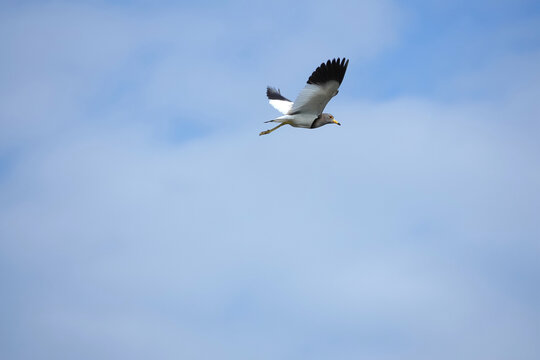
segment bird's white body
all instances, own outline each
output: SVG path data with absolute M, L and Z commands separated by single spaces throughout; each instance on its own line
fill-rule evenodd
M 283 115 L 271 121 L 274 122 L 279 122 L 288 124 L 294 127 L 307 128 L 311 128 L 312 125 L 317 116 L 310 114 L 298 114 L 294 115 Z

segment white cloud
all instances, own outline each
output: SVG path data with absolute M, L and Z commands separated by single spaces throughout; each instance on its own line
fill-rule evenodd
M 23 126 L 11 132 L 41 142 L 25 149 L 0 186 L 0 254 L 9 274 L 2 308 L 9 308 L 4 324 L 11 330 L 3 353 L 12 358 L 56 358 L 63 355 L 79 358 L 296 358 L 471 358 L 536 358 L 538 354 L 534 332 L 538 320 L 536 282 L 539 229 L 534 215 L 538 212 L 538 144 L 527 123 L 512 127 L 513 96 L 491 101 L 441 104 L 427 99 L 401 98 L 379 103 L 365 103 L 341 93 L 332 103 L 332 111 L 344 126 L 305 131 L 286 127 L 267 137 L 256 136 L 262 125 L 251 116 L 272 113 L 262 97 L 267 78 L 289 77 L 311 60 L 276 59 L 282 75 L 271 76 L 276 61 L 265 62 L 269 47 L 254 55 L 260 75 L 233 65 L 241 57 L 229 51 L 223 62 L 205 48 L 231 34 L 243 33 L 242 25 L 224 31 L 218 17 L 205 21 L 203 38 L 176 39 L 172 24 L 185 15 L 126 17 L 112 12 L 88 47 L 63 37 L 59 58 L 48 52 L 53 65 L 71 49 L 84 48 L 88 63 L 75 56 L 62 65 L 77 64 L 85 71 L 57 70 L 48 81 L 61 88 L 57 74 L 79 74 L 75 90 L 52 104 L 71 104 L 58 125 L 63 131 L 40 132 L 55 122 L 47 114 L 48 100 L 27 111 L 44 114 L 35 130 Z M 191 115 L 199 108 L 211 122 L 223 113 L 240 113 L 235 117 L 223 116 L 224 125 L 239 121 L 229 132 L 219 131 L 181 143 L 164 141 L 160 121 L 146 118 L 156 111 L 170 122 L 171 114 L 185 112 Z M 140 68 L 128 60 L 158 39 L 168 41 L 164 55 L 148 60 L 152 65 L 134 79 L 135 86 L 105 106 L 106 99 L 92 96 L 110 82 L 124 84 L 115 73 L 127 64 L 134 67 L 119 77 L 128 77 Z M 203 68 L 236 91 L 196 85 Z M 258 105 L 226 105 L 244 89 L 260 88 L 262 95 L 246 94 Z M 65 14 L 89 16 L 87 31 L 104 15 L 100 10 L 70 8 Z M 355 44 L 358 56 L 377 53 L 378 46 L 365 39 Z M 49 78 L 42 69 L 25 78 L 12 57 L 21 88 L 35 77 Z M 339 10 L 351 17 L 338 30 L 357 29 L 352 9 Z M 98 36 L 105 39 L 107 58 L 92 54 L 99 46 Z M 386 5 L 373 5 L 375 19 L 384 16 Z M 357 25 L 377 30 L 386 23 L 374 21 Z M 527 113 L 534 113 L 538 106 L 527 101 Z M 199 51 L 207 52 L 200 62 L 193 63 Z M 368 18 L 370 13 L 362 4 L 358 12 Z M 266 27 L 254 27 L 255 34 L 266 34 Z M 517 91 L 527 89 L 526 83 L 515 83 Z M 254 43 L 250 37 L 236 49 Z M 277 49 L 290 49 L 294 39 Z M 61 98 L 58 88 L 50 97 Z M 502 69 L 515 65 L 503 62 Z
M 506 289 L 475 264 L 485 250 L 519 249 L 537 252 L 535 221 L 530 214 L 540 200 L 529 192 L 537 178 L 526 135 L 517 142 L 502 137 L 500 130 L 486 130 L 488 123 L 463 109 L 407 100 L 378 104 L 350 104 L 342 109 L 342 128 L 327 127 L 315 132 L 284 129 L 274 137 L 260 138 L 250 132 L 204 139 L 183 145 L 162 145 L 138 131 L 134 137 L 100 130 L 76 137 L 22 163 L 3 191 L 11 196 L 11 205 L 4 206 L 2 220 L 3 254 L 47 281 L 58 282 L 58 289 L 37 286 L 44 303 L 38 311 L 42 330 L 52 327 L 61 334 L 72 333 L 83 340 L 76 352 L 95 339 L 80 316 L 96 318 L 93 326 L 105 326 L 104 340 L 125 351 L 127 326 L 136 338 L 146 338 L 147 331 L 174 337 L 186 333 L 206 347 L 246 336 L 259 346 L 243 354 L 238 344 L 224 349 L 225 357 L 249 357 L 260 348 L 279 347 L 282 357 L 295 357 L 299 341 L 335 352 L 336 344 L 314 345 L 314 340 L 331 338 L 351 344 L 357 341 L 372 349 L 371 357 L 386 358 L 386 348 L 415 357 L 411 347 L 423 346 L 426 337 L 432 345 L 420 353 L 426 356 L 457 357 L 489 358 L 495 353 L 512 354 L 508 341 L 517 342 L 525 359 L 534 357 L 533 339 L 526 336 L 535 322 L 533 313 L 510 315 L 524 300 L 505 293 Z M 168 354 L 181 353 L 180 346 L 170 341 Z M 155 342 L 141 344 L 143 355 L 153 350 Z M 62 311 L 60 326 L 50 315 Z M 500 323 L 505 324 L 511 333 L 498 331 Z M 29 300 L 20 305 L 22 311 L 35 302 Z M 353 346 L 348 355 L 365 353 Z M 109 324 L 105 318 L 120 322 L 118 327 Z M 488 255 L 487 269 L 494 267 Z
M 315 55 L 308 57 L 324 60 L 329 52 L 341 56 L 372 56 L 393 42 L 400 24 L 397 10 L 388 2 L 366 2 L 353 9 L 345 3 L 335 5 L 343 20 L 333 24 L 312 20 L 311 16 L 322 19 L 326 14 L 324 7 L 313 7 L 314 11 L 285 13 L 276 18 L 273 12 L 259 12 L 254 16 L 250 7 L 236 5 L 210 11 L 194 8 L 173 7 L 144 12 L 117 7 L 56 4 L 30 6 L 21 11 L 10 10 L 3 16 L 1 44 L 7 54 L 2 61 L 3 82 L 1 88 L 2 145 L 9 147 L 36 141 L 44 141 L 84 122 L 102 121 L 109 114 L 120 116 L 112 121 L 126 121 L 161 122 L 179 114 L 185 118 L 194 118 L 212 128 L 234 125 L 240 119 L 235 114 L 246 109 L 245 104 L 259 98 L 252 90 L 273 77 L 283 85 L 298 69 L 317 65 L 299 54 L 308 51 Z M 347 40 L 351 33 L 355 33 L 353 42 Z

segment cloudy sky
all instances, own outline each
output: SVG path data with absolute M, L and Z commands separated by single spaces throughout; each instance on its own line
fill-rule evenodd
M 536 359 L 540 354 L 540 4 L 532 0 L 416 1 L 202 1 L 117 1 L 3 1 L 0 7 L 0 355 L 1 359 Z M 285 127 L 263 138 L 257 135 L 277 113 L 265 100 L 265 87 L 271 84 L 293 99 L 317 65 L 331 57 L 350 57 L 350 65 L 339 95 L 326 107 L 343 125 L 310 130 Z

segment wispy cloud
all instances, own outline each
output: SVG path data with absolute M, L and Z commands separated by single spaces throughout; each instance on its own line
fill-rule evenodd
M 472 89 L 470 98 L 453 97 L 453 101 L 404 93 L 385 101 L 363 100 L 355 94 L 355 82 L 362 81 L 358 68 L 390 47 L 415 39 L 400 39 L 401 21 L 415 9 L 403 10 L 389 2 L 293 9 L 280 17 L 282 7 L 270 8 L 267 13 L 249 5 L 218 5 L 212 10 L 172 6 L 66 5 L 29 6 L 11 11 L 8 22 L 2 22 L 2 42 L 10 52 L 2 61 L 5 77 L 12 80 L 2 85 L 2 150 L 17 154 L 0 182 L 0 261 L 3 287 L 1 353 L 6 358 L 221 358 L 481 359 L 504 358 L 535 359 L 539 353 L 536 335 L 540 323 L 537 256 L 540 231 L 535 215 L 540 212 L 537 128 L 538 105 L 530 99 L 539 91 L 529 77 L 504 75 L 510 71 L 537 74 L 535 52 L 512 53 L 511 49 L 479 73 L 464 72 L 448 86 L 448 92 Z M 295 95 L 314 65 L 335 53 L 353 57 L 342 91 L 329 105 L 344 126 L 308 131 L 286 128 L 264 139 L 256 136 L 264 121 L 274 113 L 264 100 L 264 88 L 270 80 Z M 194 125 L 185 133 L 179 130 L 182 141 L 172 141 L 166 132 L 180 123 Z M 311 20 L 333 12 L 343 21 L 322 26 Z M 509 82 L 512 89 L 493 96 L 494 85 Z M 288 21 L 302 19 L 289 29 Z

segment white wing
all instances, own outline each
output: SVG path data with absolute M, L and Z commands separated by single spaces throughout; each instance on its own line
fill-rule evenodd
M 349 60 L 337 58 L 321 64 L 312 74 L 308 80 L 307 84 L 297 97 L 288 113 L 292 115 L 302 113 L 312 114 L 316 116 L 320 115 L 330 100 L 338 93 L 338 89 L 343 80 L 348 64 Z
M 271 87 L 267 87 L 267 96 L 271 105 L 283 114 L 287 114 L 291 109 L 293 104 L 294 103 L 281 95 L 280 91 L 276 89 Z
M 332 80 L 322 85 L 314 84 L 307 84 L 297 97 L 292 107 L 289 112 L 289 114 L 294 114 L 303 113 L 312 114 L 316 116 L 320 115 L 333 96 L 337 95 L 339 86 L 337 81 Z
M 291 109 L 293 104 L 291 101 L 275 100 L 269 100 L 269 103 L 276 109 L 283 114 L 287 114 L 290 110 Z

